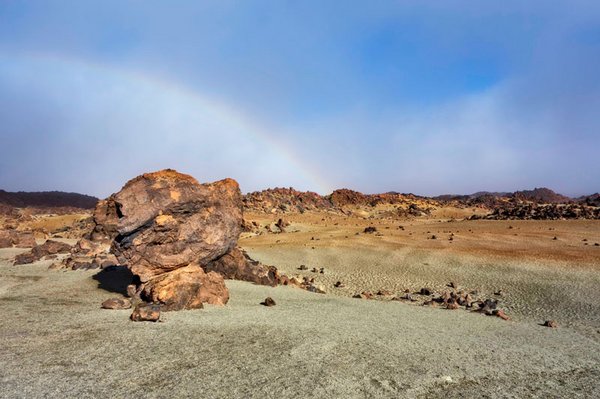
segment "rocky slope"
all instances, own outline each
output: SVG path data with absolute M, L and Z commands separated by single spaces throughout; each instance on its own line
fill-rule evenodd
M 8 192 L 0 189 L 0 204 L 11 206 L 17 208 L 33 207 L 38 208 L 68 208 L 93 209 L 98 201 L 98 198 L 91 196 L 75 193 L 69 193 L 57 191 L 43 192 Z

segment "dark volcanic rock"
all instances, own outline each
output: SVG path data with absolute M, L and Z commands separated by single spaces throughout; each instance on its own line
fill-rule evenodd
M 267 297 L 261 304 L 268 307 L 271 307 L 276 305 L 276 303 L 271 297 Z

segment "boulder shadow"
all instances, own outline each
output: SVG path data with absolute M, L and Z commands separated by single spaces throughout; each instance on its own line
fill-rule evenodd
M 102 289 L 109 292 L 118 293 L 123 295 L 127 295 L 127 285 L 138 283 L 138 277 L 132 274 L 130 270 L 125 266 L 110 266 L 103 269 L 92 277 L 92 278 L 98 282 L 98 288 Z

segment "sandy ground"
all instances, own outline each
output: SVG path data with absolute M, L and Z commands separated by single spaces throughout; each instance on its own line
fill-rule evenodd
M 74 271 L 48 271 L 49 260 L 32 265 L 11 266 L 10 258 L 22 250 L 0 249 L 0 397 L 149 397 L 264 398 L 311 397 L 352 398 L 389 397 L 393 398 L 600 397 L 600 248 L 592 245 L 600 239 L 599 222 L 473 222 L 368 220 L 322 215 L 294 216 L 288 234 L 245 235 L 240 244 L 259 260 L 273 264 L 290 273 L 314 274 L 295 270 L 300 264 L 325 268 L 325 274 L 313 275 L 327 287 L 328 294 L 315 294 L 291 287 L 264 287 L 229 280 L 231 299 L 227 306 L 163 314 L 163 323 L 133 323 L 128 320 L 130 312 L 101 310 L 98 305 L 121 289 L 120 272 Z M 510 322 L 461 310 L 453 311 L 389 301 L 351 299 L 350 294 L 363 289 L 416 290 L 424 285 L 441 290 L 449 280 L 489 295 L 500 288 L 506 293 L 500 302 L 512 318 Z M 368 225 L 376 225 L 382 236 L 357 234 Z M 559 329 L 544 328 L 538 324 L 552 317 L 560 323 Z M 270 309 L 258 304 L 269 295 L 278 303 Z M 339 279 L 349 287 L 338 290 L 330 286 Z M 264 224 L 274 220 L 261 216 L 254 219 Z M 451 243 L 447 231 L 456 232 Z M 436 233 L 436 241 L 426 238 Z
M 251 256 L 265 263 L 275 265 L 290 276 L 298 274 L 315 278 L 316 282 L 326 286 L 328 294 L 347 297 L 364 290 L 376 291 L 383 289 L 400 294 L 407 288 L 413 293 L 424 286 L 442 292 L 450 281 L 458 284 L 460 289 L 479 291 L 481 296 L 500 300 L 501 305 L 514 319 L 541 323 L 548 319 L 555 319 L 565 326 L 576 328 L 594 340 L 600 341 L 600 247 L 593 244 L 600 241 L 600 221 L 458 221 L 418 220 L 409 221 L 373 220 L 317 215 L 300 215 L 288 218 L 292 223 L 287 233 L 279 234 L 245 235 L 241 243 Z M 302 263 L 310 269 L 325 267 L 325 274 L 297 270 Z M 379 231 L 374 234 L 363 234 L 365 226 L 375 226 Z M 266 225 L 271 219 L 255 215 L 253 220 Z M 347 286 L 342 289 L 332 288 L 335 281 L 341 281 Z M 501 289 L 503 296 L 494 296 Z

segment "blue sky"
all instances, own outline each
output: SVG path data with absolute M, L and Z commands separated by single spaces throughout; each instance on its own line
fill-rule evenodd
M 9 190 L 67 190 L 105 196 L 119 189 L 126 180 L 148 170 L 173 167 L 207 182 L 225 177 L 237 178 L 244 192 L 282 185 L 325 193 L 344 186 L 365 192 L 403 191 L 421 194 L 466 193 L 483 190 L 503 191 L 546 186 L 571 196 L 600 191 L 600 3 L 593 1 L 390 1 L 364 2 L 332 1 L 4 1 L 0 4 L 0 187 Z

